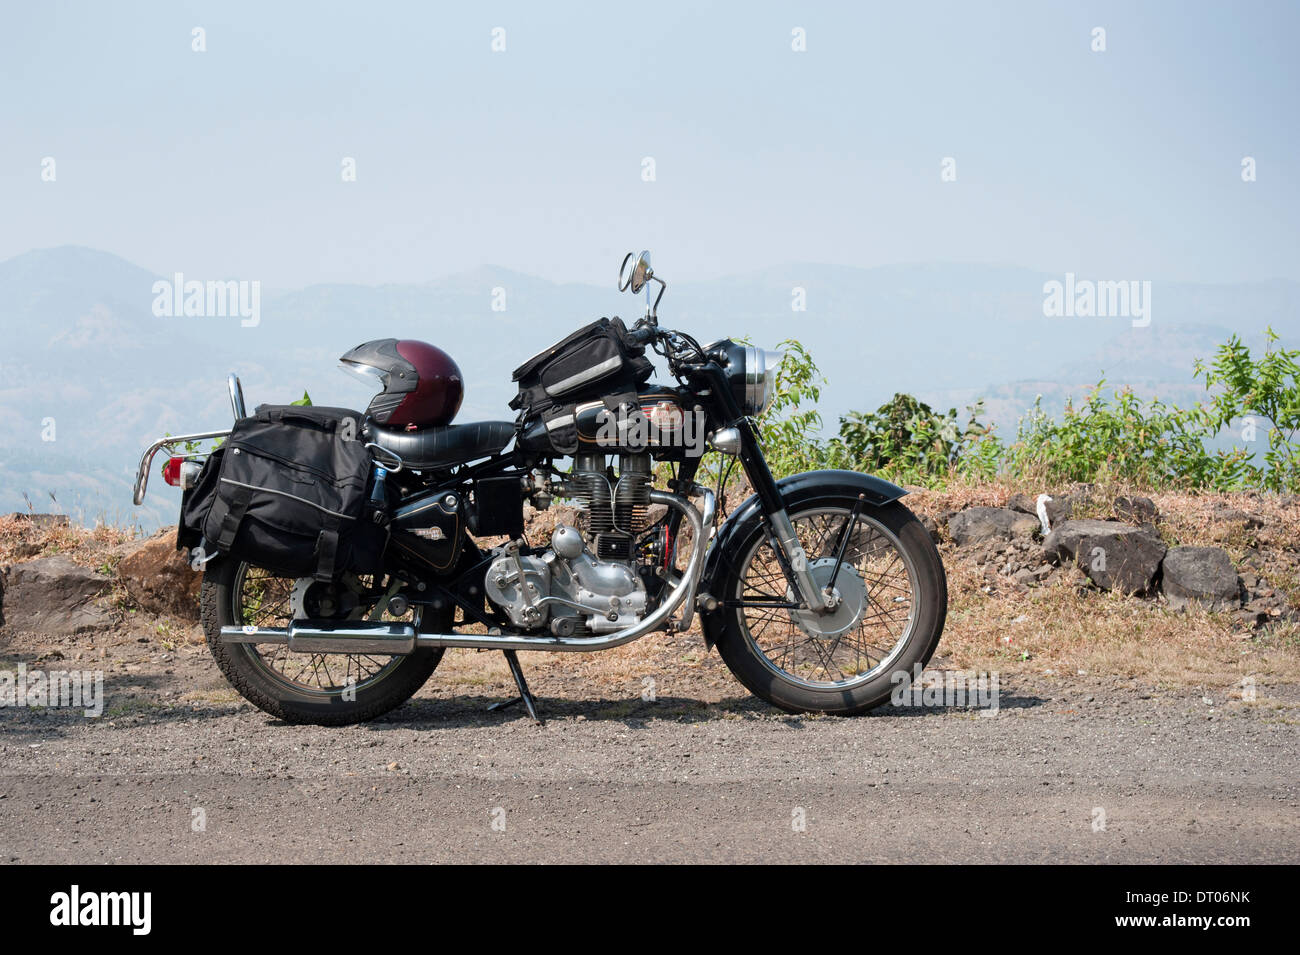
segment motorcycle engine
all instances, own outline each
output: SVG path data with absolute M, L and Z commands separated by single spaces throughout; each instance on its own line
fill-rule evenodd
M 553 531 L 550 548 L 540 555 L 521 555 L 517 543 L 508 544 L 488 568 L 485 584 L 488 598 L 507 613 L 516 626 L 537 628 L 547 624 L 555 636 L 567 636 L 579 631 L 597 634 L 616 631 L 637 623 L 647 613 L 647 591 L 637 565 L 637 538 L 646 530 L 653 477 L 649 454 L 623 454 L 618 456 L 618 473 L 616 477 L 603 454 L 578 455 L 565 490 L 581 512 L 580 528 L 562 524 Z

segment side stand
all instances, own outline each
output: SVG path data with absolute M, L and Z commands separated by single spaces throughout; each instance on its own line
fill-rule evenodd
M 486 709 L 493 711 L 505 709 L 522 701 L 530 717 L 539 725 L 543 723 L 537 712 L 536 702 L 529 688 L 517 658 L 516 650 L 504 650 L 503 654 L 507 661 L 511 673 L 519 690 L 519 696 L 509 700 L 492 704 Z

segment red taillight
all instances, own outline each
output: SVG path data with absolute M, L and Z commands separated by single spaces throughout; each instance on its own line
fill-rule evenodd
M 163 477 L 165 482 L 172 486 L 180 486 L 181 476 L 181 468 L 185 458 L 178 456 L 171 456 L 163 470 Z
M 191 488 L 196 482 L 198 476 L 202 469 L 202 465 L 198 461 L 189 460 L 181 456 L 171 456 L 163 470 L 163 478 L 167 484 L 185 489 Z

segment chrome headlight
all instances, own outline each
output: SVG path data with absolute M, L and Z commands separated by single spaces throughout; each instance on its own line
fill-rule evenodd
M 781 352 L 770 351 L 752 346 L 746 346 L 744 379 L 745 393 L 742 405 L 745 412 L 751 415 L 759 415 L 766 411 L 773 401 L 775 394 L 777 371 L 784 357 Z
M 706 350 L 725 369 L 732 393 L 745 415 L 756 416 L 767 410 L 775 396 L 777 370 L 784 356 L 781 352 L 768 350 L 727 340 L 709 346 Z

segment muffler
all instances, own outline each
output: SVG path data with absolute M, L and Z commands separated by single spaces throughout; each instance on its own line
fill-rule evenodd
M 417 635 L 414 627 L 408 624 L 358 621 L 342 621 L 332 624 L 315 621 L 295 621 L 286 628 L 222 627 L 222 643 L 284 644 L 292 651 L 306 653 L 370 653 L 386 655 L 408 655 L 415 649 Z

